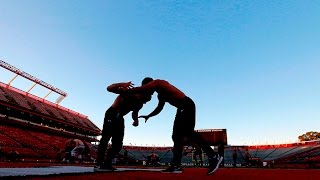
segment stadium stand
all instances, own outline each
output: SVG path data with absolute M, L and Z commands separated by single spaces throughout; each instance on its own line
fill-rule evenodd
M 224 152 L 225 161 L 224 164 L 227 167 L 232 167 L 233 161 L 232 155 L 235 149 L 237 153 L 237 161 L 238 167 L 242 166 L 246 166 L 245 158 L 245 154 L 247 149 L 251 156 L 250 161 L 250 167 L 273 167 L 273 165 L 277 165 L 277 167 L 286 167 L 280 164 L 296 164 L 298 163 L 310 166 L 310 162 L 312 162 L 312 167 L 319 167 L 318 164 L 320 165 L 320 142 L 308 143 L 302 142 L 300 143 L 285 144 L 275 145 L 269 145 L 247 146 L 226 146 Z M 133 146 L 125 146 L 125 149 L 129 152 L 128 154 L 131 164 L 149 165 L 147 164 L 149 154 L 154 153 L 158 155 L 159 159 L 159 165 L 165 165 L 169 163 L 172 157 L 171 147 L 155 147 Z M 186 166 L 195 166 L 192 151 L 190 146 L 186 146 L 184 156 L 182 159 L 182 164 Z M 204 153 L 203 156 L 204 166 L 208 166 L 207 157 Z M 124 151 L 122 150 L 119 157 L 120 162 L 123 155 L 124 155 Z M 306 167 L 305 165 L 300 167 Z
M 70 138 L 76 138 L 83 139 L 92 149 L 91 156 L 95 156 L 95 149 L 91 142 L 98 142 L 96 138 L 102 131 L 87 118 L 87 117 L 76 112 L 27 93 L 23 91 L 0 82 L 0 146 L 3 153 L 8 155 L 13 152 L 18 152 L 20 158 L 26 160 L 36 160 L 51 161 L 55 160 L 59 151 L 64 148 L 65 141 Z

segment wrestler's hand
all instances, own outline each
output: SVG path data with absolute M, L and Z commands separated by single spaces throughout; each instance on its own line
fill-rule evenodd
M 145 119 L 145 123 L 148 121 L 149 117 L 150 116 L 144 115 L 137 117 L 140 118 L 144 118 Z
M 131 124 L 135 127 L 137 127 L 139 125 L 139 121 L 138 120 L 134 120 L 133 124 Z
M 126 92 L 126 90 L 133 88 L 133 84 L 134 85 L 131 81 L 128 82 L 116 83 L 108 86 L 107 89 L 110 93 L 111 92 L 118 94 L 121 94 Z
M 122 86 L 121 87 L 126 90 L 129 89 L 133 88 L 133 84 L 134 85 L 131 81 L 123 83 L 122 82 Z

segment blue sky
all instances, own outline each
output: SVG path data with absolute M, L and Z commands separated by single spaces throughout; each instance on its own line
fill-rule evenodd
M 297 141 L 298 136 L 308 131 L 319 131 L 320 123 L 320 84 L 320 60 L 320 1 L 224 1 L 220 0 L 176 1 L 167 0 L 161 1 L 111 1 L 57 0 L 53 1 L 33 0 L 24 1 L 12 0 L 0 0 L 0 58 L 28 73 L 67 92 L 69 96 L 60 104 L 87 115 L 98 127 L 102 128 L 104 112 L 113 102 L 116 95 L 106 91 L 106 87 L 112 83 L 130 81 L 138 85 L 145 76 L 167 80 L 183 91 L 194 100 L 197 106 L 197 118 L 196 129 L 226 128 L 228 132 L 228 140 L 231 145 L 271 144 Z M 167 104 L 161 114 L 144 123 L 141 119 L 139 127 L 133 127 L 130 114 L 126 116 L 125 144 L 150 145 L 172 145 L 171 132 L 176 109 Z M 30 87 L 31 83 L 19 77 L 12 85 L 25 90 Z M 141 115 L 148 114 L 157 104 L 156 94 L 153 100 L 144 106 Z M 13 77 L 12 73 L 0 69 L 0 81 L 7 82 Z M 32 92 L 41 97 L 48 92 L 37 86 Z M 48 100 L 53 100 L 58 96 L 51 94 Z

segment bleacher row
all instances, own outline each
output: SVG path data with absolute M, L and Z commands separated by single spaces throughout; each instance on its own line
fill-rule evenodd
M 147 162 L 148 160 L 148 155 L 149 157 L 153 153 L 157 155 L 159 159 L 159 163 L 163 165 L 165 164 L 169 164 L 171 161 L 173 157 L 173 155 L 172 150 L 171 152 L 172 147 L 146 147 L 128 146 L 124 146 L 124 148 L 118 153 L 122 156 L 124 155 L 125 149 L 128 151 L 128 157 L 133 160 L 135 160 L 141 164 L 142 164 L 143 161 Z M 185 149 L 183 153 L 184 155 L 182 158 L 182 164 L 185 165 L 190 166 L 190 164 L 194 163 L 193 154 L 192 150 L 189 150 Z M 206 164 L 208 160 L 207 156 L 203 153 L 203 162 Z
M 25 92 L 14 88 L 13 87 L 7 88 L 1 82 L 0 91 L 0 101 L 15 106 L 19 107 L 26 111 L 35 112 L 48 117 L 52 117 L 66 123 L 82 128 L 86 128 L 95 131 L 101 131 L 93 123 L 82 115 L 78 115 L 72 111 L 69 112 L 52 103 L 48 103 L 47 101 L 33 95 L 24 95 Z
M 46 132 L 35 131 L 34 129 L 30 129 L 30 130 L 19 127 L 15 127 L 2 124 L 0 126 L 0 146 L 3 153 L 7 154 L 11 151 L 17 151 L 22 157 L 32 159 L 37 159 L 56 160 L 57 154 L 60 150 L 65 148 L 65 143 L 68 138 L 59 135 L 49 134 Z M 90 145 L 92 154 L 94 155 L 96 154 L 95 150 L 91 144 L 87 142 L 88 145 Z M 1 121 L 2 116 L 0 120 Z
M 129 157 L 136 160 L 141 161 L 147 161 L 148 159 L 147 157 L 152 153 L 156 153 L 160 160 L 160 163 L 165 163 L 170 162 L 171 159 L 173 155 L 170 149 L 161 149 L 161 148 L 153 150 L 149 149 L 137 149 L 128 147 L 124 147 L 128 149 L 128 157 Z M 124 155 L 124 151 L 123 148 L 120 152 L 120 154 Z
M 297 163 L 304 162 L 310 159 L 320 161 L 320 145 L 313 144 L 307 145 L 300 144 L 287 147 L 283 146 L 272 146 L 261 148 L 257 147 L 256 149 L 245 147 L 240 148 L 231 146 L 224 149 L 224 164 L 233 164 L 233 155 L 235 148 L 237 153 L 237 164 L 246 165 L 245 156 L 247 149 L 252 159 L 257 159 L 261 162 L 274 162 Z M 151 147 L 147 148 L 143 147 L 126 146 L 125 149 L 127 149 L 129 157 L 138 161 L 147 161 L 147 156 L 153 153 L 157 154 L 159 158 L 161 164 L 170 163 L 173 155 L 169 147 Z M 182 164 L 186 165 L 195 163 L 194 162 L 192 150 L 185 153 L 182 159 Z M 203 163 L 207 165 L 207 156 L 203 153 Z M 124 149 L 119 153 L 124 155 Z
M 23 158 L 32 159 L 55 160 L 59 151 L 65 148 L 65 142 L 70 138 L 77 138 L 87 142 L 85 143 L 90 146 L 92 155 L 95 156 L 96 150 L 90 142 L 97 141 L 95 137 L 101 133 L 100 129 L 89 120 L 86 116 L 43 99 L 7 85 L 0 82 L 0 144 L 1 150 L 4 154 L 8 154 L 10 152 L 17 151 Z
M 306 158 L 314 158 L 319 156 L 320 154 L 320 145 L 316 145 L 314 144 L 312 145 L 298 145 L 287 147 L 282 147 L 280 146 L 276 148 L 273 147 L 275 146 L 268 146 L 271 148 L 261 148 L 257 147 L 256 149 L 248 148 L 247 149 L 252 158 L 256 158 L 260 160 L 261 161 L 271 162 L 282 163 L 296 163 L 305 161 Z M 226 149 L 225 150 L 225 162 L 232 164 L 233 162 L 233 155 L 234 149 L 236 149 L 237 155 L 237 159 L 238 163 L 244 164 L 245 162 L 245 158 L 246 148 L 228 148 Z

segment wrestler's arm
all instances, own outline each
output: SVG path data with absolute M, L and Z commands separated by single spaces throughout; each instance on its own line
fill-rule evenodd
M 133 87 L 133 83 L 132 85 L 131 81 L 129 82 L 117 83 L 109 85 L 107 88 L 108 91 L 111 92 L 118 94 L 124 93 L 126 89 L 129 89 Z
M 133 124 L 132 125 L 136 127 L 139 125 L 138 116 L 139 112 L 142 107 L 142 105 L 139 105 L 137 109 L 133 110 L 131 116 L 132 114 Z
M 157 106 L 149 115 L 143 116 L 139 116 L 139 118 L 145 118 L 145 122 L 147 122 L 147 120 L 151 117 L 158 115 L 162 110 L 165 104 L 165 101 L 159 98 L 159 101 Z

